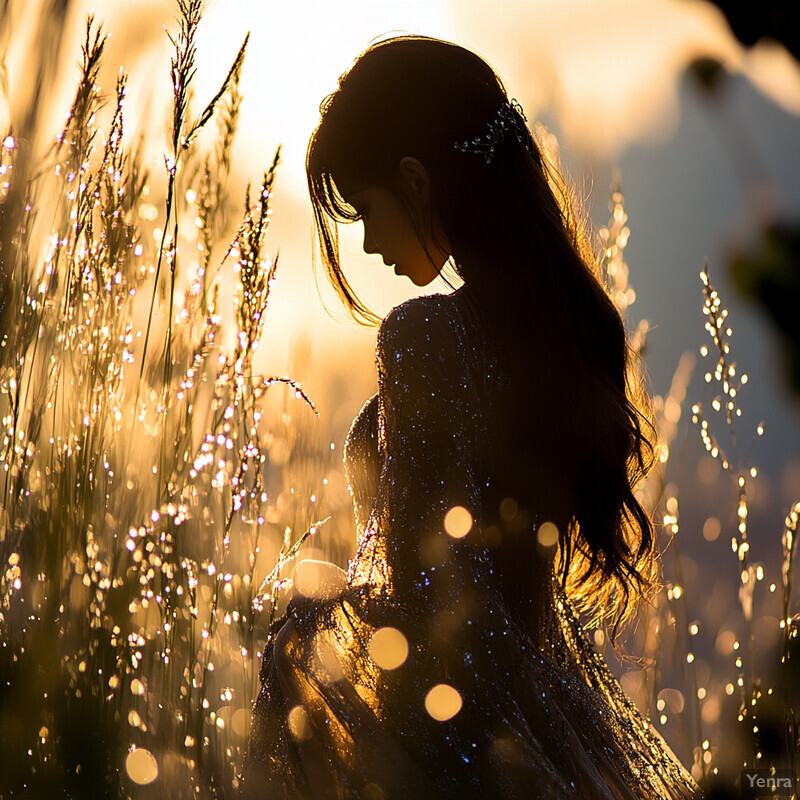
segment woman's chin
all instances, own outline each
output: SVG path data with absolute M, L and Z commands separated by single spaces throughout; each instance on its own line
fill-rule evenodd
M 406 271 L 398 263 L 390 265 L 397 276 L 402 276 L 406 277 L 415 285 L 419 287 L 424 287 L 430 284 L 436 277 L 438 273 L 427 271 L 423 272 L 418 270 Z
M 421 288 L 427 286 L 433 282 L 437 276 L 437 274 L 427 273 L 423 275 L 406 275 L 416 286 Z M 407 274 L 398 272 L 397 274 Z

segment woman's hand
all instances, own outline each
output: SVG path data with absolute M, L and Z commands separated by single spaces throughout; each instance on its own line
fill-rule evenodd
M 310 559 L 303 559 L 295 566 L 293 576 L 294 589 L 305 597 L 328 600 L 337 597 L 342 591 L 346 584 L 346 572 L 330 562 Z

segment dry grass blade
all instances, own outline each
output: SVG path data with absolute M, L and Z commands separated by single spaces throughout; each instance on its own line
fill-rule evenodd
M 271 589 L 272 582 L 276 580 L 286 562 L 293 558 L 309 537 L 317 533 L 320 527 L 329 521 L 331 517 L 327 517 L 314 523 L 303 533 L 299 539 L 292 544 L 285 543 L 275 567 L 266 577 L 259 588 L 258 594 L 262 595 L 266 593 L 267 589 Z
M 303 399 L 306 404 L 314 411 L 315 415 L 319 418 L 320 414 L 314 403 L 306 393 L 298 382 L 286 376 L 282 377 L 272 376 L 258 379 L 258 382 L 255 387 L 255 398 L 261 397 L 265 390 L 270 386 L 277 383 L 288 385 L 294 390 L 296 397 Z
M 190 85 L 196 72 L 196 33 L 202 14 L 202 0 L 178 0 L 179 20 L 179 32 L 176 39 L 167 34 L 175 49 L 175 54 L 171 62 L 171 74 L 174 100 L 173 107 L 173 152 L 177 154 L 181 141 L 181 137 L 187 109 Z
M 82 49 L 83 58 L 79 83 L 65 126 L 58 138 L 59 146 L 63 146 L 65 142 L 70 146 L 72 157 L 76 167 L 80 167 L 80 160 L 85 148 L 82 138 L 89 126 L 89 120 L 96 110 L 99 91 L 97 84 L 98 75 L 108 37 L 102 34 L 102 23 L 94 30 L 94 17 L 91 13 L 87 18 L 85 40 Z
M 175 185 L 182 132 L 188 105 L 190 85 L 196 71 L 196 48 L 195 37 L 202 13 L 202 0 L 178 0 L 179 20 L 179 34 L 174 38 L 166 33 L 176 50 L 171 62 L 171 74 L 173 94 L 172 157 L 164 157 L 168 178 L 168 184 L 165 201 L 165 217 L 156 266 L 155 277 L 140 365 L 140 384 L 143 378 L 152 322 L 152 318 L 164 255 L 167 249 L 167 239 L 170 224 L 173 220 L 173 207 L 175 200 Z M 172 306 L 175 278 L 175 257 L 174 246 L 177 242 L 178 222 L 175 214 L 173 229 L 173 248 L 169 248 L 168 259 L 171 267 L 170 304 L 165 342 L 163 391 L 167 391 L 171 372 L 171 344 Z M 166 397 L 161 405 L 166 405 Z
M 290 547 L 286 540 L 274 567 L 264 580 L 254 598 L 254 607 L 258 608 L 262 606 L 264 599 L 269 591 L 270 609 L 267 624 L 267 643 L 271 640 L 274 634 L 273 624 L 275 620 L 280 590 L 291 586 L 291 580 L 278 578 L 284 566 L 292 559 L 311 536 L 315 535 L 318 529 L 330 520 L 330 516 L 312 524 Z
M 246 192 L 244 222 L 229 253 L 236 253 L 237 261 L 236 271 L 239 277 L 236 306 L 239 335 L 237 350 L 247 368 L 260 339 L 271 286 L 278 265 L 278 256 L 271 262 L 262 256 L 262 250 L 271 212 L 270 204 L 276 168 L 280 159 L 280 145 L 276 151 L 273 161 L 263 180 L 258 201 L 252 208 L 250 202 L 250 186 Z
M 748 539 L 748 504 L 747 483 L 748 477 L 757 477 L 756 467 L 747 467 L 739 456 L 737 440 L 736 420 L 742 413 L 739 401 L 740 394 L 749 379 L 747 374 L 739 371 L 736 363 L 732 361 L 729 340 L 733 332 L 728 321 L 728 310 L 723 307 L 720 295 L 710 282 L 706 266 L 700 272 L 704 298 L 703 312 L 706 317 L 705 328 L 713 343 L 713 349 L 704 345 L 700 351 L 704 358 L 712 354 L 717 358 L 713 368 L 704 374 L 705 383 L 717 385 L 722 391 L 711 402 L 712 410 L 723 415 L 725 428 L 730 439 L 732 457 L 727 456 L 713 432 L 700 402 L 692 406 L 692 421 L 700 426 L 701 439 L 708 454 L 720 463 L 724 471 L 730 475 L 737 493 L 737 526 L 731 544 L 738 559 L 738 595 L 744 623 L 744 652 L 736 659 L 740 670 L 737 682 L 741 689 L 739 720 L 751 726 L 758 713 L 757 702 L 760 695 L 755 669 L 755 642 L 753 626 L 754 591 L 757 582 L 763 579 L 763 567 L 750 563 L 750 543 Z M 756 764 L 758 760 L 758 746 L 753 736 L 750 736 L 750 764 Z M 760 423 L 755 431 L 758 437 L 765 431 Z
M 202 113 L 192 125 L 183 139 L 182 148 L 187 149 L 200 129 L 205 126 L 212 117 L 218 103 L 229 89 L 232 84 L 238 84 L 242 66 L 250 35 L 248 32 L 226 77 L 217 93 L 208 104 Z
M 800 502 L 793 505 L 785 521 L 785 526 L 782 538 L 783 557 L 782 562 L 783 606 L 783 616 L 782 623 L 783 635 L 784 657 L 787 655 L 791 638 L 796 635 L 796 622 L 793 618 L 791 608 L 794 558 L 796 554 L 798 525 L 800 521 Z

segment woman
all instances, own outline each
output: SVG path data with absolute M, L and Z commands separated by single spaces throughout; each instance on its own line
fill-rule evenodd
M 306 169 L 320 242 L 329 277 L 356 320 L 375 320 L 342 275 L 333 220 L 364 222 L 364 248 L 419 286 L 430 284 L 449 259 L 464 284 L 451 294 L 418 297 L 395 308 L 380 324 L 377 343 L 379 392 L 365 403 L 346 438 L 345 463 L 355 509 L 359 546 L 346 574 L 329 565 L 302 562 L 295 574 L 295 594 L 266 644 L 243 782 L 245 796 L 255 798 L 698 798 L 698 787 L 627 698 L 577 623 L 575 608 L 595 620 L 608 618 L 615 633 L 653 586 L 656 567 L 652 526 L 632 489 L 652 466 L 651 426 L 640 408 L 622 321 L 597 276 L 597 267 L 555 177 L 495 72 L 478 56 L 456 45 L 426 37 L 403 36 L 378 43 L 363 53 L 322 106 L 322 119 L 309 144 Z

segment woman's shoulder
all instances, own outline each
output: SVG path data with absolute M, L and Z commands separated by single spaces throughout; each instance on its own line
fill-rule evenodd
M 378 333 L 378 343 L 389 344 L 396 343 L 428 341 L 430 345 L 435 345 L 431 337 L 443 337 L 440 345 L 445 346 L 453 336 L 458 335 L 461 321 L 458 299 L 460 289 L 450 294 L 440 293 L 415 297 L 405 301 L 396 306 L 385 316 L 380 325 Z
M 376 362 L 379 370 L 397 376 L 402 373 L 408 378 L 414 374 L 436 380 L 460 384 L 471 384 L 481 371 L 483 343 L 480 332 L 471 321 L 458 292 L 448 294 L 438 294 L 415 297 L 396 306 L 386 315 L 379 328 L 376 346 Z

